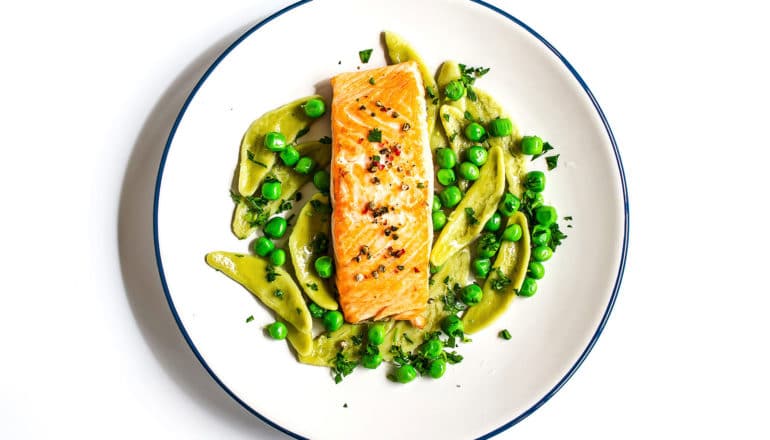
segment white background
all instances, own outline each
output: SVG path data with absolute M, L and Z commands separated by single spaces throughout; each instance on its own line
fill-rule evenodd
M 150 211 L 158 162 L 169 128 L 189 90 L 216 56 L 245 30 L 291 0 L 201 2 L 135 0 L 131 2 L 5 2 L 0 8 L 0 189 L 3 205 L 0 226 L 0 438 L 284 438 L 241 408 L 209 378 L 181 337 L 162 295 L 152 249 Z M 770 430 L 765 420 L 770 396 L 770 289 L 767 282 L 770 213 L 767 177 L 770 87 L 768 14 L 754 2 L 496 1 L 499 5 L 540 32 L 570 60 L 594 92 L 614 129 L 626 168 L 631 210 L 631 240 L 625 277 L 615 309 L 602 337 L 582 367 L 560 392 L 533 415 L 497 438 L 769 438 Z M 384 409 L 383 422 L 392 420 Z

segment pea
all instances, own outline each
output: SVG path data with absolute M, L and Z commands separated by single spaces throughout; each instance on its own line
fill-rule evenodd
M 276 152 L 281 152 L 285 150 L 287 142 L 286 137 L 282 133 L 278 132 L 270 132 L 266 134 L 264 140 L 264 144 L 266 148 L 271 151 Z
M 551 236 L 551 232 L 549 227 L 541 225 L 536 225 L 533 229 L 531 236 L 532 242 L 535 247 L 539 246 L 543 246 L 547 245 L 550 240 Z
M 459 317 L 455 315 L 448 315 L 442 322 L 442 328 L 446 334 L 452 337 L 458 337 L 463 335 L 464 329 L 463 324 Z
M 280 198 L 282 191 L 281 183 L 277 181 L 270 181 L 266 182 L 262 185 L 261 192 L 263 197 L 268 200 L 277 200 Z
M 441 354 L 443 349 L 443 345 L 441 341 L 436 338 L 432 338 L 421 346 L 420 350 L 424 356 L 430 359 L 434 359 L 438 358 Z
M 462 194 L 460 190 L 457 186 L 449 186 L 443 190 L 440 194 L 440 198 L 443 206 L 451 208 L 459 204 L 462 198 Z
M 395 377 L 398 382 L 403 384 L 408 383 L 415 379 L 417 375 L 415 368 L 410 365 L 402 365 L 401 367 L 397 368 L 395 373 Z
M 518 290 L 517 295 L 524 297 L 529 297 L 533 296 L 536 292 L 538 287 L 537 282 L 533 279 L 529 277 L 525 277 L 520 289 Z
M 313 178 L 313 182 L 317 189 L 324 192 L 328 191 L 330 188 L 330 175 L 328 171 L 324 170 L 319 170 L 314 174 Z
M 278 321 L 269 325 L 267 329 L 270 336 L 274 339 L 278 340 L 282 340 L 286 338 L 288 333 L 287 326 L 283 323 Z
M 316 118 L 320 117 L 324 114 L 326 109 L 324 101 L 320 99 L 316 98 L 312 98 L 304 104 L 304 111 L 307 116 L 311 118 Z
M 287 227 L 287 223 L 285 219 L 280 217 L 274 217 L 268 221 L 264 228 L 265 235 L 271 238 L 276 239 L 283 237 L 286 231 Z
M 286 261 L 286 252 L 282 249 L 275 249 L 270 253 L 269 258 L 271 263 L 275 266 L 282 266 Z
M 527 275 L 534 280 L 538 280 L 543 278 L 545 273 L 544 267 L 542 263 L 536 261 L 532 261 L 529 263 Z
M 299 152 L 293 146 L 289 145 L 279 154 L 279 156 L 285 165 L 290 167 L 295 165 L 298 161 L 300 157 Z
M 321 256 L 315 260 L 314 265 L 316 271 L 318 275 L 322 278 L 330 278 L 333 272 L 333 265 L 331 257 L 327 256 Z
M 542 193 L 530 191 L 526 191 L 529 198 L 529 207 L 533 210 L 543 205 L 544 199 Z
M 255 241 L 253 247 L 255 253 L 260 256 L 264 257 L 271 253 L 275 247 L 274 243 L 270 239 L 266 237 L 261 237 Z
M 367 337 L 369 343 L 375 345 L 379 345 L 384 342 L 385 334 L 385 329 L 383 324 L 374 324 L 370 326 L 368 330 Z
M 494 232 L 498 231 L 502 225 L 502 217 L 499 211 L 496 211 L 489 220 L 485 223 L 484 228 L 485 231 Z
M 307 306 L 312 317 L 317 318 L 322 318 L 326 311 L 326 310 L 316 304 L 316 303 L 312 302 Z
M 521 149 L 524 154 L 530 155 L 534 155 L 541 154 L 543 150 L 543 143 L 542 139 L 537 136 L 524 136 L 521 141 Z
M 488 158 L 488 151 L 480 146 L 473 146 L 466 151 L 466 156 L 468 161 L 474 164 L 479 167 L 485 164 Z
M 327 331 L 332 332 L 338 330 L 342 326 L 344 321 L 342 313 L 336 310 L 330 310 L 325 313 L 323 317 L 323 324 Z
M 470 181 L 476 181 L 480 176 L 480 171 L 478 167 L 474 164 L 470 162 L 462 162 L 459 168 L 459 172 L 461 177 Z
M 455 173 L 452 169 L 439 169 L 436 175 L 438 181 L 444 186 L 449 186 L 453 184 L 457 181 Z
M 479 240 L 477 246 L 477 253 L 480 258 L 490 258 L 494 256 L 497 252 L 500 246 L 500 244 L 493 233 L 484 233 Z
M 510 193 L 506 193 L 503 198 L 499 204 L 498 208 L 502 215 L 508 217 L 512 215 L 519 209 L 521 202 L 519 198 L 514 195 Z
M 527 173 L 525 177 L 525 187 L 529 190 L 538 193 L 542 192 L 545 188 L 545 174 L 541 171 L 532 171 Z
M 514 242 L 520 240 L 523 234 L 523 230 L 519 224 L 514 224 L 507 226 L 502 235 L 502 240 Z
M 444 374 L 446 370 L 446 362 L 442 359 L 436 359 L 430 363 L 429 368 L 429 373 L 430 377 L 436 379 L 441 378 Z
M 483 293 L 481 287 L 474 283 L 464 287 L 461 292 L 461 298 L 464 303 L 470 306 L 475 305 L 482 301 Z
M 444 91 L 447 98 L 453 101 L 456 101 L 462 98 L 466 90 L 464 84 L 458 80 L 454 80 L 449 82 L 446 86 Z
M 553 224 L 557 221 L 558 217 L 555 207 L 545 205 L 547 206 L 542 206 L 536 209 L 535 214 L 536 219 L 539 224 L 545 226 L 549 226 Z
M 361 362 L 362 366 L 369 369 L 375 369 L 379 367 L 383 360 L 382 356 L 379 352 L 375 354 L 367 354 L 361 357 Z
M 507 118 L 498 118 L 491 121 L 489 126 L 489 130 L 492 136 L 498 137 L 502 137 L 511 135 L 513 130 L 513 125 L 511 120 Z
M 553 253 L 550 247 L 546 246 L 538 246 L 532 250 L 532 257 L 534 260 L 539 262 L 546 261 L 552 257 Z
M 486 132 L 483 126 L 475 122 L 473 122 L 466 126 L 465 131 L 465 135 L 469 140 L 474 141 L 479 141 L 485 136 Z
M 312 158 L 308 157 L 301 157 L 297 162 L 294 168 L 298 173 L 307 175 L 312 171 L 315 166 L 315 162 Z
M 456 155 L 454 151 L 448 148 L 441 148 L 436 151 L 436 159 L 437 163 L 441 169 L 451 169 L 456 165 L 457 159 Z
M 476 277 L 483 279 L 487 277 L 491 269 L 491 259 L 487 258 L 475 258 L 472 264 L 472 269 Z
M 442 206 L 440 198 L 439 199 L 438 195 L 434 194 L 433 199 L 432 207 L 432 211 L 438 211 L 442 209 Z
M 433 211 L 432 214 L 433 231 L 437 231 L 443 228 L 447 221 L 446 214 L 442 211 Z

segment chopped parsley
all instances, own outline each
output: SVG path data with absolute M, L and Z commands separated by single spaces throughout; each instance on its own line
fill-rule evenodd
M 328 136 L 325 136 L 318 140 L 321 144 L 325 144 L 327 145 L 332 143 L 332 139 Z
M 418 182 L 417 184 L 417 188 L 420 189 L 424 189 L 425 187 L 425 183 L 423 182 Z
M 283 299 L 284 295 L 284 292 L 279 289 L 276 289 L 273 294 L 274 294 L 274 296 L 280 299 Z
M 429 87 L 426 87 L 426 92 L 430 98 L 436 98 L 436 91 L 431 86 L 427 86 Z
M 230 196 L 233 202 L 235 203 L 239 203 L 242 201 L 242 197 L 231 189 L 230 192 Z
M 445 121 L 449 122 L 450 120 L 450 115 L 447 113 L 443 114 L 442 117 L 443 117 Z
M 369 62 L 373 49 L 369 48 L 371 49 L 367 49 L 359 51 L 359 58 L 361 62 L 365 64 Z
M 558 166 L 558 160 L 561 154 L 557 154 L 553 156 L 549 156 L 545 158 L 549 172 L 550 171 L 554 169 Z
M 245 322 L 248 323 L 252 322 L 253 320 L 254 322 L 254 318 L 253 315 L 249 315 L 251 316 L 247 317 Z
M 324 254 L 328 251 L 329 241 L 328 236 L 324 233 L 321 232 L 316 234 L 312 239 L 310 244 L 312 251 L 314 255 L 319 255 Z
M 533 156 L 531 160 L 532 161 L 536 160 L 537 159 L 545 154 L 549 151 L 553 150 L 555 148 L 548 143 L 549 142 L 544 142 L 543 144 L 543 148 L 541 153 Z
M 497 268 L 495 272 L 496 278 L 491 281 L 491 286 L 493 290 L 498 291 L 502 291 L 506 287 L 512 283 L 511 279 L 504 274 L 500 268 Z
M 471 101 L 476 102 L 478 98 L 474 90 L 469 86 L 468 85 L 466 92 L 468 97 Z
M 289 201 L 285 200 L 282 199 L 277 212 L 281 212 L 285 211 L 290 210 L 292 209 L 292 205 Z
M 500 243 L 496 238 L 495 234 L 491 233 L 484 233 L 479 240 L 478 249 L 492 255 L 496 254 L 500 247 Z
M 275 268 L 274 266 L 270 265 L 269 264 L 266 268 L 266 278 L 268 282 L 273 282 L 280 274 L 276 273 Z
M 464 113 L 464 118 L 469 121 L 471 122 L 475 122 L 475 120 L 470 112 L 466 110 Z
M 253 152 L 248 150 L 247 151 L 247 156 L 248 160 L 262 167 L 267 168 L 268 168 L 266 164 L 255 159 L 255 156 Z
M 374 77 L 370 77 L 368 82 L 372 85 L 376 85 L 374 84 L 376 83 Z
M 503 339 L 508 340 L 509 340 L 513 337 L 507 329 L 504 329 L 498 333 L 498 336 Z
M 452 314 L 463 311 L 468 307 L 460 300 L 460 296 L 461 286 L 457 283 L 452 287 L 447 286 L 447 293 L 440 298 L 444 304 L 443 308 L 445 312 Z
M 361 336 L 357 335 L 353 335 L 351 338 L 351 341 L 353 345 L 359 346 L 361 345 L 363 340 Z
M 349 361 L 343 353 L 338 352 L 335 358 L 332 363 L 332 372 L 335 383 L 340 383 L 344 377 L 352 373 L 355 368 L 356 368 L 357 364 L 355 361 Z
M 375 128 L 372 128 L 368 133 L 368 134 L 367 138 L 369 142 L 381 142 L 382 140 L 382 133 L 379 129 Z
M 308 128 L 310 127 L 305 127 L 298 132 L 295 138 L 295 142 L 301 137 L 308 133 L 310 129 Z
M 554 251 L 555 251 L 557 247 L 561 245 L 563 240 L 568 237 L 559 229 L 558 223 L 554 223 L 549 226 L 551 232 L 551 236 L 549 240 L 547 245 Z
M 312 283 L 306 283 L 306 286 L 312 290 L 314 291 L 318 291 L 318 285 L 314 282 Z
M 479 222 L 475 215 L 474 209 L 466 206 L 465 211 L 466 215 L 469 225 L 474 225 L 478 223 Z
M 573 219 L 573 217 L 571 216 L 565 216 L 563 219 L 566 221 L 572 221 Z

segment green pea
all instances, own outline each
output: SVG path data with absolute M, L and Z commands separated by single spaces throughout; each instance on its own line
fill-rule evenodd
M 370 326 L 368 330 L 367 337 L 369 343 L 375 345 L 379 345 L 384 342 L 385 334 L 385 329 L 383 324 L 377 323 L 379 324 L 374 324 Z
M 540 246 L 544 246 L 548 244 L 551 238 L 551 231 L 549 227 L 541 225 L 536 225 L 533 229 L 531 235 L 531 239 L 534 247 Z
M 331 257 L 327 256 L 321 256 L 315 260 L 314 265 L 316 271 L 320 278 L 330 278 L 333 272 L 333 263 Z
M 253 247 L 255 253 L 260 256 L 264 257 L 271 253 L 275 247 L 274 243 L 270 239 L 266 237 L 261 237 L 255 241 Z
M 324 192 L 328 191 L 330 188 L 330 173 L 325 170 L 319 170 L 314 174 L 313 178 L 313 182 L 317 189 Z
M 473 122 L 466 126 L 465 131 L 465 135 L 469 140 L 474 141 L 479 141 L 485 136 L 486 132 L 483 126 L 475 122 Z
M 444 374 L 446 370 L 446 362 L 442 359 L 436 359 L 430 363 L 429 368 L 429 373 L 430 377 L 436 379 L 441 378 Z
M 441 354 L 443 349 L 443 345 L 441 341 L 437 338 L 432 338 L 421 346 L 420 350 L 424 356 L 430 359 L 434 359 L 438 358 Z
M 513 125 L 511 120 L 507 118 L 497 118 L 490 122 L 489 129 L 492 136 L 499 137 L 508 136 L 512 134 L 513 129 Z
M 456 101 L 462 98 L 466 90 L 464 84 L 458 80 L 454 80 L 449 82 L 446 86 L 444 91 L 447 98 L 453 101 Z
M 487 258 L 475 258 L 472 264 L 472 267 L 474 274 L 477 278 L 486 279 L 491 269 L 491 259 Z
M 312 317 L 315 318 L 322 318 L 326 311 L 326 310 L 316 304 L 316 303 L 312 302 L 307 306 Z
M 537 136 L 524 136 L 521 141 L 521 149 L 524 154 L 530 155 L 534 155 L 541 154 L 543 150 L 543 143 L 542 139 Z
M 451 208 L 459 204 L 462 198 L 462 193 L 457 186 L 449 186 L 444 189 L 440 194 L 440 198 L 442 203 L 445 207 Z
M 361 363 L 364 368 L 371 369 L 375 369 L 379 367 L 383 360 L 383 356 L 379 353 L 374 354 L 367 354 L 361 357 Z
M 403 365 L 395 370 L 395 377 L 398 382 L 404 384 L 410 382 L 416 378 L 417 374 L 415 368 L 410 365 Z
M 287 227 L 287 223 L 285 219 L 280 217 L 274 217 L 268 221 L 264 228 L 265 235 L 271 238 L 276 239 L 283 237 L 286 231 Z
M 494 232 L 498 231 L 502 225 L 502 217 L 499 211 L 496 211 L 489 220 L 485 223 L 484 228 L 485 231 Z
M 325 313 L 323 317 L 323 324 L 327 331 L 332 332 L 338 330 L 343 324 L 344 320 L 343 316 L 341 312 L 336 310 L 330 310 Z
M 461 177 L 470 181 L 476 181 L 480 176 L 480 171 L 478 167 L 474 164 L 470 162 L 462 162 L 459 168 L 459 172 Z
M 536 209 L 535 216 L 536 219 L 539 224 L 545 226 L 549 226 L 555 223 L 558 219 L 557 211 L 554 207 L 545 205 L 547 206 L 542 206 Z
M 536 292 L 538 287 L 537 282 L 533 279 L 529 277 L 525 277 L 520 289 L 518 290 L 517 295 L 524 297 L 529 297 L 533 296 Z
M 270 132 L 266 134 L 264 140 L 264 144 L 266 148 L 271 151 L 277 152 L 281 152 L 285 150 L 287 142 L 286 137 L 282 133 L 278 132 Z
M 438 211 L 442 209 L 442 206 L 440 198 L 439 199 L 438 195 L 434 194 L 433 199 L 432 207 L 432 211 Z
M 298 161 L 300 157 L 299 152 L 293 146 L 289 145 L 279 154 L 279 156 L 285 165 L 291 167 L 295 165 Z
M 498 208 L 502 215 L 509 217 L 515 213 L 519 209 L 521 202 L 519 198 L 514 195 L 510 193 L 506 193 L 500 203 L 499 202 Z
M 483 296 L 482 290 L 480 286 L 474 283 L 464 287 L 461 292 L 461 298 L 464 303 L 470 306 L 480 303 Z
M 262 185 L 261 192 L 263 197 L 268 200 L 277 200 L 280 198 L 282 191 L 281 183 L 277 181 L 270 181 L 266 182 Z
M 456 165 L 457 159 L 455 152 L 451 149 L 447 148 L 441 148 L 436 151 L 436 161 L 441 169 L 451 169 Z
M 288 334 L 288 330 L 286 325 L 282 322 L 277 321 L 269 325 L 267 329 L 270 336 L 274 339 L 278 340 L 282 340 L 286 338 Z
M 543 205 L 544 203 L 544 199 L 542 193 L 527 190 L 529 201 L 529 206 L 531 210 L 533 210 Z
M 446 214 L 442 211 L 433 211 L 432 216 L 433 230 L 436 231 L 441 230 L 445 225 L 447 221 Z
M 507 226 L 502 235 L 502 240 L 507 241 L 515 242 L 521 239 L 523 234 L 523 230 L 519 224 L 514 224 Z
M 462 336 L 464 331 L 464 327 L 462 322 L 458 316 L 454 315 L 448 315 L 442 322 L 442 328 L 446 334 L 452 337 L 457 337 Z
M 308 157 L 301 157 L 297 162 L 294 168 L 298 173 L 307 175 L 312 171 L 315 166 L 315 162 L 312 158 Z
M 452 169 L 439 169 L 436 174 L 437 180 L 444 186 L 449 186 L 455 183 L 457 179 L 455 173 Z
M 282 266 L 286 261 L 286 252 L 282 249 L 275 249 L 270 253 L 269 258 L 272 265 L 277 266 Z
M 490 258 L 494 256 L 497 252 L 500 246 L 500 242 L 498 241 L 493 233 L 484 233 L 478 241 L 477 248 L 477 253 L 480 258 Z
M 304 111 L 307 116 L 311 118 L 316 118 L 321 117 L 325 113 L 326 109 L 324 101 L 320 99 L 316 98 L 312 98 L 304 104 Z
M 469 161 L 479 167 L 485 164 L 488 158 L 488 151 L 484 148 L 480 146 L 473 146 L 466 151 L 466 156 Z
M 545 270 L 543 264 L 539 262 L 535 261 L 531 261 L 529 264 L 527 274 L 531 279 L 538 280 L 544 278 Z
M 550 247 L 546 246 L 537 246 L 532 251 L 532 257 L 534 260 L 539 262 L 546 261 L 552 257 L 553 253 Z
M 524 184 L 527 189 L 537 193 L 542 192 L 545 188 L 545 181 L 546 183 L 545 174 L 541 171 L 532 171 L 526 174 Z

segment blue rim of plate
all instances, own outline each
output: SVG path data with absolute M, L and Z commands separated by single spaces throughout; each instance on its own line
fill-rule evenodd
M 522 21 L 499 8 L 481 0 L 468 0 L 487 8 L 503 16 L 524 29 L 546 46 L 568 69 L 581 86 L 588 96 L 601 119 L 612 146 L 619 172 L 624 202 L 624 230 L 621 259 L 611 297 L 596 331 L 587 346 L 578 359 L 561 380 L 531 407 L 507 423 L 478 438 L 488 439 L 504 431 L 523 420 L 539 408 L 558 392 L 582 364 L 596 343 L 608 320 L 618 295 L 627 257 L 629 226 L 629 210 L 627 186 L 624 169 L 615 138 L 606 117 L 593 94 L 585 82 L 575 69 L 561 53 L 542 36 Z M 191 339 L 177 312 L 166 281 L 161 258 L 158 234 L 158 204 L 163 172 L 170 147 L 177 129 L 189 105 L 199 89 L 222 60 L 245 39 L 268 23 L 294 9 L 313 0 L 301 0 L 280 10 L 253 26 L 228 47 L 209 67 L 187 97 L 172 127 L 160 161 L 154 196 L 153 217 L 153 233 L 156 261 L 163 289 L 168 303 L 175 320 L 186 341 L 201 364 L 216 383 L 231 397 L 248 411 L 270 426 L 294 438 L 301 439 L 305 438 L 275 423 L 252 408 L 240 398 L 222 382 L 209 366 Z

